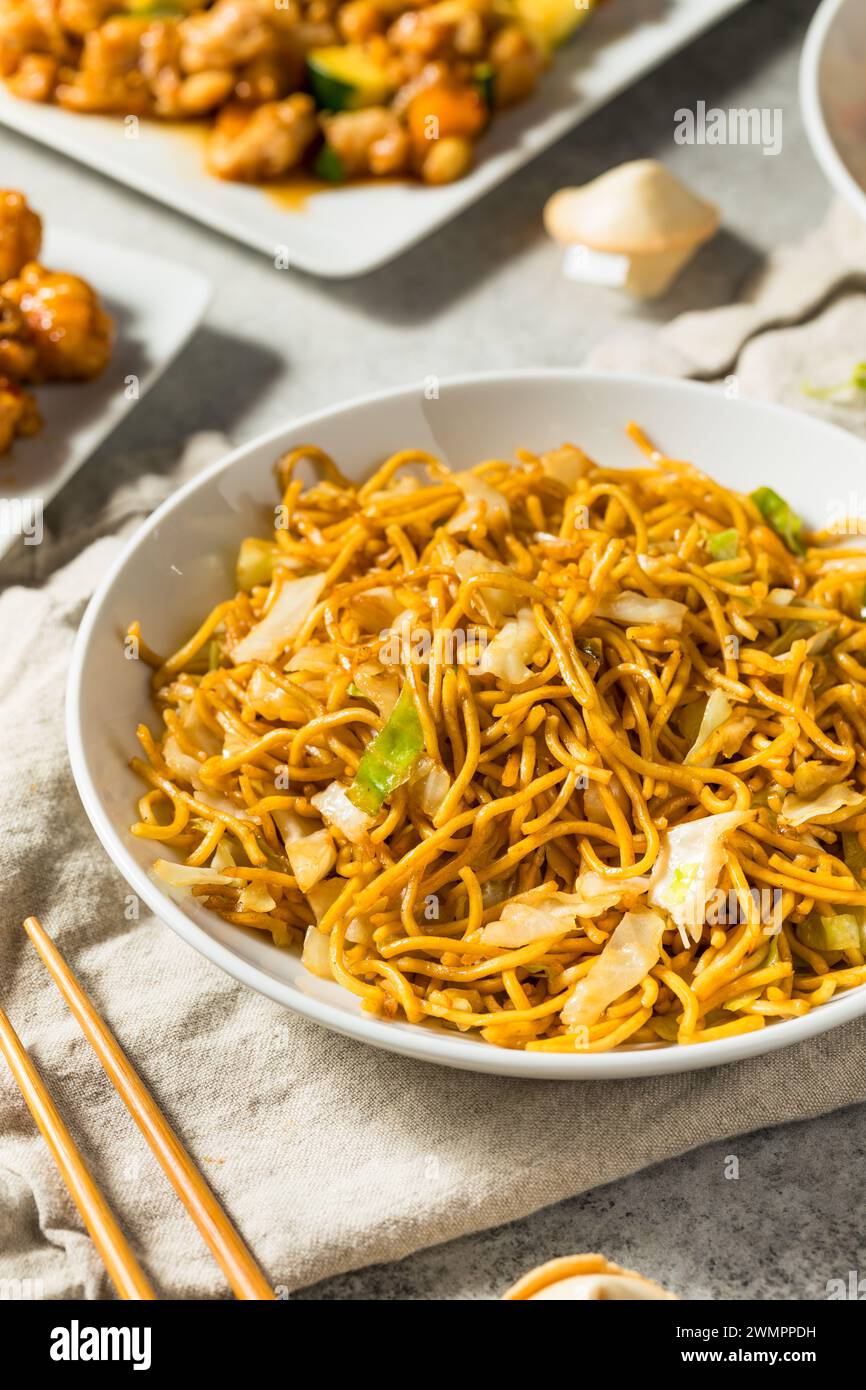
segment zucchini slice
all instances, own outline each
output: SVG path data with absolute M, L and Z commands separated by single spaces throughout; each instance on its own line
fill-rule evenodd
M 329 183 L 340 183 L 346 181 L 346 174 L 342 162 L 334 149 L 325 142 L 319 151 L 312 165 L 312 171 L 315 176 Z
M 476 63 L 473 70 L 473 81 L 489 110 L 493 110 L 495 102 L 495 74 L 492 64 L 486 61 Z
M 388 73 L 361 46 L 351 44 L 313 49 L 307 54 L 307 65 L 311 90 L 319 108 L 332 111 L 351 110 L 386 102 L 394 89 Z
M 519 22 L 527 32 L 545 52 L 562 45 L 586 21 L 598 0 L 511 0 Z

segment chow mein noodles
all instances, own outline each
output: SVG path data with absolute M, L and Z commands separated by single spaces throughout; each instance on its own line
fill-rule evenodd
M 235 587 L 175 654 L 157 658 L 133 622 L 126 641 L 151 666 L 161 732 L 137 731 L 145 754 L 133 764 L 146 786 L 131 833 L 163 845 L 154 873 L 238 927 L 267 930 L 279 946 L 302 944 L 305 966 L 351 991 L 371 1014 L 456 1029 L 506 1047 L 562 1052 L 709 1042 L 807 1012 L 866 978 L 866 555 L 806 526 L 770 487 L 742 496 L 656 449 L 634 425 L 635 467 L 607 469 L 573 445 L 453 472 L 428 453 L 412 449 L 390 456 L 363 485 L 345 479 L 335 461 L 311 445 L 291 451 L 277 463 L 281 492 L 272 538 L 243 540 Z

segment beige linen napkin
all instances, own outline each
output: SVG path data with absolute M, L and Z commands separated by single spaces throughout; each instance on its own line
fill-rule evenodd
M 412 1062 L 327 1033 L 236 984 L 148 915 L 127 921 L 127 890 L 94 837 L 78 802 L 65 755 L 62 701 L 70 645 L 88 596 L 120 544 L 118 534 L 152 506 L 170 482 L 155 475 L 116 487 L 107 510 L 68 541 L 16 552 L 0 569 L 9 586 L 0 599 L 0 729 L 0 871 L 3 887 L 0 996 L 53 1089 L 147 1270 L 165 1296 L 220 1296 L 226 1286 L 23 936 L 19 923 L 28 912 L 40 914 L 281 1292 L 516 1217 L 705 1142 L 866 1100 L 866 1019 L 814 1040 L 735 1067 L 615 1084 L 552 1084 L 494 1078 Z M 596 364 L 736 378 L 736 389 L 820 411 L 866 434 L 864 406 L 823 405 L 802 395 L 801 381 L 844 379 L 866 351 L 866 294 L 851 282 L 858 265 L 866 267 L 866 232 L 835 208 L 825 228 L 767 269 L 744 306 L 684 317 L 661 332 L 598 350 Z M 109 1297 L 111 1287 L 8 1073 L 0 1063 L 0 1283 L 31 1280 L 48 1297 Z

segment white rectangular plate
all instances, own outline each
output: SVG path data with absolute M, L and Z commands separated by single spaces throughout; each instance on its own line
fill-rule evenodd
M 478 166 L 465 180 L 437 189 L 398 182 L 321 190 L 297 201 L 266 189 L 221 182 L 205 173 L 201 135 L 143 122 L 135 139 L 121 117 L 84 116 L 15 99 L 0 90 L 0 122 L 127 184 L 271 256 L 285 254 L 289 264 L 321 276 L 346 277 L 365 273 L 393 258 L 479 198 L 633 82 L 746 0 L 610 0 L 557 56 L 532 100 L 499 116 L 480 144 Z
M 0 499 L 5 523 L 0 527 L 0 556 L 14 543 L 20 508 L 47 504 L 164 371 L 199 323 L 210 297 L 210 285 L 203 276 L 182 266 L 152 255 L 65 232 L 48 232 L 40 258 L 49 268 L 68 271 L 83 277 L 95 288 L 115 323 L 116 339 L 111 359 L 104 373 L 93 382 L 52 384 L 34 389 L 45 425 L 39 434 L 16 442 L 11 451 L 0 459 Z

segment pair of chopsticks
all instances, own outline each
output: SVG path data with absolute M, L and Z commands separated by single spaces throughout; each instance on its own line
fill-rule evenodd
M 23 927 L 110 1079 L 145 1138 L 168 1179 L 225 1274 L 229 1284 L 238 1299 L 272 1300 L 276 1297 L 268 1280 L 128 1059 L 76 979 L 67 963 L 35 917 L 28 917 Z M 0 1047 L 121 1299 L 150 1300 L 157 1297 L 104 1197 L 88 1171 L 83 1157 L 6 1013 L 0 1007 Z

